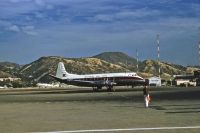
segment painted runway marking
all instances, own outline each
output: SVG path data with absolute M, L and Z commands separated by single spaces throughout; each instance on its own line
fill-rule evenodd
M 141 131 L 156 130 L 166 130 L 181 129 L 200 129 L 200 126 L 187 126 L 185 127 L 162 127 L 146 128 L 135 128 L 119 129 L 101 129 L 85 130 L 78 130 L 64 131 L 60 131 L 44 132 L 33 132 L 36 133 L 82 133 L 97 132 L 113 132 L 128 131 Z

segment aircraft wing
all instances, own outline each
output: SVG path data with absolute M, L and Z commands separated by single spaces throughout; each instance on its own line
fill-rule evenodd
M 76 84 L 74 85 L 79 85 L 94 86 L 105 86 L 112 85 L 116 85 L 116 83 L 115 82 L 107 81 L 101 80 L 103 81 L 91 81 L 77 80 L 70 80 L 68 82 Z
M 50 76 L 56 80 L 60 82 L 63 82 L 63 80 L 53 75 L 49 74 L 49 76 Z
M 68 80 L 68 83 L 76 85 L 89 86 L 95 86 L 100 83 L 97 82 L 99 81 L 91 81 L 77 80 Z

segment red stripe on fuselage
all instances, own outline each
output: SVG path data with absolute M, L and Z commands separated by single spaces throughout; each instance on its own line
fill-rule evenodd
M 130 80 L 128 81 L 133 80 L 138 80 L 136 81 L 141 80 L 141 81 L 144 80 L 138 77 L 102 77 L 100 78 L 82 78 L 72 79 L 75 80 L 79 80 L 88 81 L 92 81 L 105 80 L 112 80 L 110 81 L 115 80 Z

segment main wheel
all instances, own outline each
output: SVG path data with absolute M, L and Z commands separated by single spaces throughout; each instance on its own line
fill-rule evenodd
M 115 91 L 113 89 L 113 86 L 108 86 L 107 89 L 108 93 L 109 92 Z

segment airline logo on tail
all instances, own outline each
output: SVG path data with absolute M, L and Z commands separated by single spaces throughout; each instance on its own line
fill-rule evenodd
M 58 78 L 63 79 L 63 77 L 67 77 L 68 73 L 66 71 L 63 63 L 61 62 L 59 62 L 56 74 L 57 79 Z

